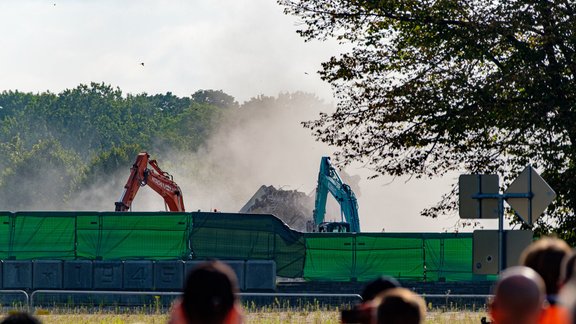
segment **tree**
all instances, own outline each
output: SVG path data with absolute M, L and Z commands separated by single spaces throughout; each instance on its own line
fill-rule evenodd
M 572 243 L 576 243 L 576 233 L 572 230 L 576 225 L 576 151 L 573 145 L 576 139 L 576 18 L 573 1 L 508 0 L 441 0 L 437 1 L 389 0 L 278 0 L 287 13 L 300 17 L 304 23 L 298 33 L 307 40 L 334 38 L 343 43 L 351 43 L 351 50 L 324 63 L 319 75 L 333 86 L 339 101 L 336 113 L 322 114 L 318 120 L 306 123 L 318 138 L 340 149 L 339 159 L 344 163 L 355 161 L 369 162 L 379 174 L 422 177 L 440 176 L 453 171 L 473 173 L 498 173 L 508 183 L 528 162 L 543 172 L 543 176 L 558 193 L 558 198 L 548 210 L 548 217 L 536 224 L 541 232 L 553 231 Z M 438 205 L 423 211 L 424 215 L 434 216 L 456 209 L 454 188 Z
M 217 106 L 221 108 L 234 108 L 238 107 L 238 104 L 233 97 L 227 94 L 221 90 L 197 90 L 191 97 L 193 102 L 203 104 L 207 104 Z
M 165 118 L 159 126 L 162 131 L 158 133 L 155 139 L 155 148 L 160 152 L 168 152 L 173 150 L 189 152 L 195 151 L 203 144 L 207 141 L 216 125 L 221 118 L 223 111 L 214 105 L 208 104 L 201 104 L 193 102 L 190 106 L 177 115 L 170 118 Z
M 81 160 L 78 155 L 69 150 L 65 150 L 56 140 L 52 139 L 38 141 L 30 150 L 24 149 L 17 139 L 13 143 L 6 145 L 2 143 L 0 150 L 9 161 L 6 167 L 0 170 L 0 202 L 4 210 L 31 210 L 38 209 L 49 210 L 62 209 L 75 187 L 75 180 L 84 170 Z

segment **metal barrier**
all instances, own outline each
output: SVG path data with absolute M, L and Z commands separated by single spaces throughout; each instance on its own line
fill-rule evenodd
M 101 295 L 134 295 L 169 296 L 180 296 L 183 292 L 170 292 L 148 291 L 103 291 L 81 290 L 35 290 L 30 295 L 28 299 L 28 304 L 32 309 L 34 306 L 34 300 L 37 294 L 84 294 L 88 295 L 92 294 Z M 360 295 L 356 294 L 326 294 L 304 293 L 237 293 L 241 297 L 286 297 L 325 298 L 336 297 L 357 299 L 357 301 L 361 301 L 362 299 Z
M 449 309 L 453 308 L 460 309 L 466 309 L 470 308 L 475 309 L 479 307 L 482 308 L 488 307 L 489 301 L 494 295 L 484 294 L 463 294 L 459 295 L 455 294 L 421 294 L 420 296 L 425 300 L 428 305 L 442 309 Z
M 131 296 L 140 295 L 163 296 L 180 296 L 183 292 L 170 292 L 148 291 L 103 291 L 81 290 L 35 290 L 30 294 L 29 305 L 32 309 L 34 306 L 34 297 L 38 294 L 84 294 L 89 295 L 93 294 L 98 295 L 133 295 Z
M 335 297 L 354 298 L 359 300 L 357 301 L 362 301 L 362 297 L 358 294 L 340 294 L 318 293 L 239 293 L 240 296 L 252 297 L 256 297 L 260 296 L 265 297 Z
M 0 290 L 0 295 L 7 294 L 23 294 L 25 297 L 26 302 L 26 306 L 29 307 L 30 303 L 30 297 L 28 293 L 26 291 L 22 290 Z
M 487 298 L 491 298 L 495 295 L 487 294 L 477 294 L 479 295 L 473 294 L 420 294 L 420 296 L 424 298 L 428 297 L 433 298 L 460 298 L 464 299 L 469 298 L 484 298 L 489 299 Z
M 35 299 L 38 294 L 73 294 L 96 295 L 130 295 L 135 296 L 139 295 L 156 296 L 180 296 L 183 292 L 167 291 L 104 291 L 82 290 L 37 290 L 33 291 L 29 294 L 23 290 L 0 290 L 0 295 L 7 294 L 21 294 L 25 296 L 26 304 L 29 308 L 35 307 Z M 358 302 L 362 301 L 361 295 L 355 294 L 337 294 L 315 293 L 256 293 L 245 292 L 237 294 L 241 297 L 272 297 L 276 298 L 280 297 L 327 298 L 350 298 Z M 451 299 L 483 299 L 487 300 L 494 295 L 482 294 L 475 295 L 473 294 L 420 294 L 424 299 L 435 298 L 448 300 Z

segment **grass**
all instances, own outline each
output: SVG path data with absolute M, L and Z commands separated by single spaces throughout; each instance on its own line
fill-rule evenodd
M 53 306 L 45 308 L 36 308 L 34 314 L 45 324 L 80 323 L 117 324 L 140 323 L 167 323 L 169 318 L 169 309 L 158 300 L 149 305 L 140 307 L 102 306 L 81 306 L 75 305 Z M 269 324 L 284 323 L 340 323 L 340 311 L 336 307 L 323 305 L 317 300 L 297 301 L 296 305 L 288 302 L 275 299 L 269 306 L 262 306 L 252 302 L 244 302 L 243 306 L 245 323 Z M 480 323 L 481 318 L 487 316 L 485 305 L 468 307 L 451 303 L 441 307 L 429 303 L 426 323 L 441 324 L 475 324 Z M 27 306 L 19 305 L 14 305 L 10 308 L 0 308 L 0 321 L 8 314 L 21 310 L 25 310 Z
M 82 312 L 65 314 L 53 313 L 47 310 L 37 310 L 36 315 L 44 324 L 79 323 L 118 324 L 141 323 L 147 323 L 151 324 L 162 323 L 167 323 L 169 317 L 168 313 L 158 314 L 130 313 L 125 313 L 119 314 L 115 313 L 101 312 L 91 314 Z M 340 318 L 339 311 L 334 310 L 290 311 L 275 311 L 271 310 L 261 311 L 251 311 L 247 310 L 244 315 L 245 323 L 267 324 L 286 323 L 325 323 L 329 324 L 340 323 Z M 480 323 L 480 318 L 486 316 L 485 312 L 460 311 L 448 311 L 448 312 L 433 310 L 428 313 L 426 323 L 441 324 L 475 324 Z M 1 320 L 5 315 L 0 315 Z

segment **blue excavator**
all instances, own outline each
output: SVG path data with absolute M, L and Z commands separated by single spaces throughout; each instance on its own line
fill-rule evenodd
M 360 232 L 357 198 L 349 185 L 344 183 L 336 170 L 332 165 L 329 157 L 324 156 L 321 161 L 316 191 L 315 206 L 313 213 L 313 223 L 309 222 L 309 231 L 316 232 Z M 326 222 L 325 220 L 327 197 L 329 191 L 341 207 L 341 222 Z

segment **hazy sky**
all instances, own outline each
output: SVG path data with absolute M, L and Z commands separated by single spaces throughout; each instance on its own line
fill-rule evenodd
M 0 89 L 16 89 L 30 91 L 57 91 L 93 81 L 109 83 L 131 93 L 154 93 L 170 91 L 178 95 L 187 96 L 199 89 L 221 89 L 242 101 L 261 93 L 274 95 L 281 91 L 303 90 L 317 93 L 326 99 L 330 97 L 330 88 L 321 82 L 315 71 L 319 70 L 321 62 L 337 52 L 336 43 L 305 43 L 295 32 L 296 19 L 283 15 L 282 9 L 274 0 L 162 1 L 143 0 L 125 1 L 25 1 L 0 1 L 0 76 Z
M 102 82 L 120 87 L 125 93 L 163 93 L 169 91 L 181 96 L 188 96 L 199 89 L 221 89 L 241 102 L 259 94 L 276 96 L 281 91 L 305 91 L 315 93 L 328 102 L 333 101 L 330 88 L 314 73 L 320 69 L 320 63 L 344 50 L 334 42 L 316 42 L 306 43 L 296 34 L 297 20 L 284 14 L 274 0 L 160 1 L 147 0 L 119 1 L 104 0 L 92 1 L 29 1 L 0 1 L 0 90 L 14 90 L 38 92 L 48 90 L 55 92 L 74 87 L 81 83 Z M 418 212 L 438 199 L 456 180 L 453 176 L 434 180 L 405 182 L 402 178 L 390 183 L 391 178 L 372 181 L 363 180 L 360 212 L 363 229 L 370 231 L 441 231 L 455 224 L 457 216 L 435 220 L 419 217 Z M 488 222 L 490 227 L 495 227 L 496 222 Z M 352 170 L 352 174 L 366 172 Z

